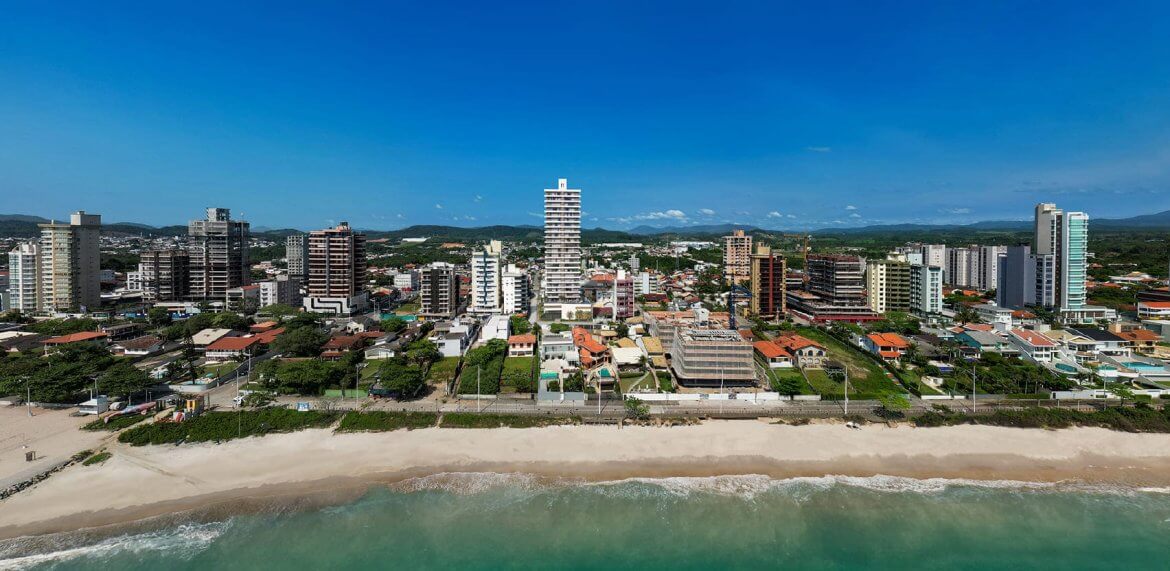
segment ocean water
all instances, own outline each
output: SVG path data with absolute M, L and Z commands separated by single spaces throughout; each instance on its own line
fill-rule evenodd
M 323 508 L 279 510 L 212 521 L 172 521 L 159 528 L 98 538 L 70 534 L 0 543 L 0 569 L 516 569 L 907 569 L 1170 569 L 1170 491 L 1059 484 L 835 477 L 776 480 L 761 476 L 628 480 L 604 483 L 546 482 L 527 475 L 445 474 L 376 489 L 351 503 Z

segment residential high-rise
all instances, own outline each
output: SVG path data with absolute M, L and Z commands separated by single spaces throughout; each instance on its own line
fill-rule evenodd
M 900 261 L 888 260 L 867 260 L 866 279 L 867 296 L 870 309 L 878 313 L 885 313 L 891 311 L 905 312 L 910 310 L 910 294 L 911 287 L 910 264 Z
M 943 271 L 941 267 L 913 264 L 909 266 L 909 308 L 912 313 L 922 316 L 928 316 L 940 314 L 942 310 L 943 296 L 942 292 L 943 280 Z
M 524 270 L 518 268 L 514 265 L 508 265 L 501 274 L 501 284 L 503 303 L 502 309 L 503 313 L 511 315 L 513 314 L 528 313 L 530 309 L 531 290 L 528 275 Z
M 277 275 L 273 279 L 259 282 L 259 302 L 258 309 L 278 304 L 287 305 L 294 307 L 300 306 L 302 302 L 302 297 L 300 293 L 300 280 L 296 277 L 288 275 Z
M 1052 203 L 1040 203 L 1035 208 L 1035 234 L 1032 252 L 1038 257 L 1053 256 L 1037 267 L 1037 280 L 1052 284 L 1053 299 L 1048 304 L 1063 310 L 1079 310 L 1085 306 L 1087 290 L 1085 284 L 1087 272 L 1088 216 L 1081 212 L 1065 212 Z
M 613 315 L 615 319 L 622 320 L 633 317 L 634 313 L 635 291 L 633 278 L 623 269 L 619 269 L 615 277 L 613 285 Z
M 40 250 L 41 258 L 41 278 L 39 310 L 51 312 L 95 309 L 100 303 L 100 238 L 101 216 L 79 211 L 71 215 L 69 223 L 52 222 L 38 225 L 41 230 Z
M 963 287 L 968 287 L 971 281 L 969 271 L 971 266 L 970 261 L 970 250 L 966 248 L 946 248 L 945 255 L 946 262 L 944 274 L 946 283 L 954 286 Z
M 471 301 L 469 311 L 478 314 L 496 314 L 502 312 L 502 289 L 501 285 L 502 271 L 501 263 L 502 253 L 502 243 L 497 240 L 491 240 L 488 244 L 473 253 L 470 260 L 471 272 Z
M 582 281 L 580 236 L 581 232 L 581 189 L 568 189 L 566 179 L 558 179 L 557 188 L 544 190 L 545 227 L 544 232 L 544 274 L 542 291 L 547 311 L 551 305 L 555 309 L 561 304 L 579 303 L 582 299 L 581 286 Z
M 996 304 L 1001 307 L 1014 309 L 1018 309 L 1037 304 L 1037 297 L 1038 287 L 1036 272 L 1036 258 L 1032 255 L 1030 246 L 1025 245 L 1007 247 L 1004 254 L 998 257 L 998 280 L 996 290 Z
M 419 297 L 421 306 L 420 311 L 421 316 L 431 318 L 450 318 L 456 316 L 461 305 L 459 297 L 459 280 L 454 266 L 444 262 L 434 262 L 421 269 L 420 276 Z
M 17 245 L 8 255 L 9 282 L 8 287 L 9 296 L 8 309 L 19 311 L 23 314 L 30 315 L 37 312 L 40 298 L 41 276 L 40 265 L 41 261 L 40 248 L 38 242 L 25 242 Z
M 788 290 L 788 308 L 812 321 L 841 321 L 858 322 L 878 319 L 877 314 L 870 309 L 865 292 L 864 264 L 858 256 L 835 254 L 809 254 L 806 272 L 808 277 L 807 289 L 798 291 Z
M 190 282 L 188 252 L 181 250 L 163 250 L 159 251 L 145 251 L 140 254 L 139 277 L 144 300 L 149 302 L 170 301 L 180 301 L 188 298 Z
M 251 283 L 249 249 L 250 231 L 248 222 L 231 220 L 229 208 L 207 208 L 206 219 L 189 221 L 188 230 L 189 275 L 190 279 L 189 297 L 194 300 L 219 301 L 225 298 L 227 290 Z
M 751 271 L 752 237 L 742 230 L 736 229 L 731 235 L 723 237 L 723 264 L 724 276 L 729 282 L 739 283 L 750 279 Z
M 289 275 L 298 278 L 303 281 L 308 278 L 308 253 L 309 245 L 308 236 L 304 234 L 296 234 L 286 237 L 286 262 Z
M 685 328 L 673 336 L 671 350 L 671 366 L 679 383 L 688 386 L 740 386 L 754 384 L 756 372 L 753 359 L 753 346 L 736 331 L 725 329 L 707 329 Z
M 785 257 L 777 253 L 772 252 L 770 247 L 765 245 L 757 245 L 755 253 L 751 255 L 750 261 L 751 265 L 750 280 L 751 287 L 750 310 L 752 314 L 771 319 L 781 319 L 786 311 L 786 261 Z
M 366 239 L 364 234 L 356 232 L 344 221 L 334 228 L 312 231 L 308 236 L 308 280 L 303 305 L 307 311 L 340 315 L 348 315 L 366 306 L 368 298 L 364 289 L 367 265 L 365 247 Z

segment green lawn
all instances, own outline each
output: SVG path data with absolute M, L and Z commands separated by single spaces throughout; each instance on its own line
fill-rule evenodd
M 807 395 L 819 394 L 805 380 L 799 369 L 795 368 L 778 368 L 780 369 L 769 368 L 765 366 L 769 379 L 774 382 L 778 382 L 783 379 L 792 378 L 799 379 L 801 390 L 800 394 Z
M 912 370 L 902 371 L 902 377 L 906 383 L 914 383 L 917 387 L 920 393 L 924 395 L 936 395 L 941 394 L 939 391 L 921 381 L 917 371 Z
M 206 365 L 202 366 L 203 375 L 210 373 L 214 374 L 216 379 L 222 375 L 230 372 L 241 366 L 241 363 L 234 361 L 228 361 L 221 363 Z
M 669 371 L 661 370 L 655 370 L 654 372 L 657 378 L 658 387 L 660 392 L 665 393 L 671 393 L 675 392 L 672 375 Z
M 622 394 L 626 394 L 636 387 L 649 389 L 655 387 L 657 380 L 651 372 L 636 372 L 634 373 L 623 373 L 620 375 L 619 382 Z
M 455 376 L 455 372 L 461 358 L 455 357 L 445 357 L 432 364 L 426 376 L 426 381 L 431 384 L 440 384 L 446 386 Z
M 535 367 L 534 357 L 507 357 L 504 361 L 503 370 L 501 376 L 501 392 L 537 392 L 536 376 L 538 372 Z
M 823 345 L 827 348 L 830 359 L 849 368 L 850 398 L 862 399 L 875 397 L 879 394 L 890 391 L 904 392 L 902 388 L 889 378 L 885 370 L 863 353 L 861 348 L 848 345 L 821 331 L 813 328 L 799 327 L 798 333 Z M 824 376 L 824 381 L 831 382 L 833 390 L 825 391 L 830 386 L 813 379 L 813 375 L 809 374 L 809 381 L 824 398 L 844 398 L 844 392 L 841 381 L 827 378 L 823 371 L 817 371 L 820 376 Z
M 396 309 L 395 312 L 397 314 L 413 314 L 418 312 L 421 308 L 419 303 L 412 302 L 404 304 Z

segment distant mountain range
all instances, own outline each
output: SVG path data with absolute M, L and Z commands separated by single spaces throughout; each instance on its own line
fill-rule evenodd
M 424 237 L 454 241 L 497 239 L 508 241 L 538 241 L 543 235 L 543 227 L 532 225 L 497 225 L 471 228 L 439 225 L 417 225 L 397 230 L 364 230 L 370 238 L 395 240 Z M 780 233 L 786 230 L 762 228 L 750 225 L 719 224 L 669 227 L 639 226 L 629 230 L 583 229 L 582 238 L 588 242 L 638 241 L 647 237 L 710 238 L 725 235 L 736 229 L 757 233 Z M 845 228 L 827 228 L 812 230 L 792 230 L 792 232 L 819 235 L 842 235 L 938 232 L 1026 232 L 1032 229 L 1032 220 L 1001 220 L 961 224 L 895 224 Z M 1090 229 L 1100 231 L 1133 231 L 1170 230 L 1170 210 L 1152 214 L 1116 219 L 1090 219 Z M 183 236 L 188 231 L 185 225 L 157 227 L 133 222 L 103 224 L 103 233 L 130 236 Z M 0 214 L 0 237 L 32 237 L 38 235 L 37 224 L 50 221 L 43 217 L 19 214 Z M 255 227 L 252 235 L 274 239 L 302 232 L 295 229 L 275 229 Z

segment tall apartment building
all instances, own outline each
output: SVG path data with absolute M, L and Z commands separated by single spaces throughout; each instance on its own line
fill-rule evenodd
M 1035 208 L 1035 232 L 1033 251 L 1036 256 L 1052 256 L 1051 260 L 1037 268 L 1039 274 L 1042 270 L 1046 274 L 1043 279 L 1052 283 L 1054 298 L 1051 305 L 1062 310 L 1078 310 L 1085 306 L 1087 297 L 1086 287 L 1088 242 L 1088 215 L 1081 212 L 1065 212 L 1051 203 L 1040 203 Z
M 38 242 L 26 242 L 18 244 L 8 255 L 9 285 L 8 309 L 20 311 L 22 314 L 29 315 L 37 313 L 40 299 L 41 275 L 40 267 L 41 259 L 40 248 Z
M 807 270 L 808 282 L 805 290 L 788 292 L 788 306 L 790 310 L 802 314 L 812 321 L 843 321 L 856 322 L 873 320 L 879 318 L 870 308 L 866 297 L 864 264 L 858 256 L 833 254 L 809 254 Z
M 514 265 L 507 265 L 501 275 L 501 286 L 503 302 L 502 311 L 507 315 L 526 313 L 530 312 L 530 300 L 532 296 L 528 273 Z
M 939 244 L 927 244 L 920 246 L 922 259 L 920 263 L 929 266 L 936 266 L 941 268 L 945 268 L 946 262 L 946 249 L 945 245 Z
M 634 280 L 625 270 L 619 269 L 613 282 L 613 315 L 615 319 L 623 320 L 634 316 L 635 296 Z
M 642 271 L 637 273 L 634 280 L 635 286 L 635 296 L 644 295 L 651 293 L 655 293 L 657 290 L 657 285 L 655 277 L 651 275 L 648 271 Z
M 147 251 L 140 253 L 139 274 L 139 282 L 144 300 L 150 302 L 161 302 L 180 301 L 188 298 L 190 283 L 190 262 L 188 252 L 181 250 L 162 250 L 158 251 Z
M 942 267 L 913 264 L 909 266 L 909 308 L 912 313 L 923 317 L 940 314 L 942 310 L 943 296 L 942 290 L 943 286 L 943 272 Z
M 1006 251 L 1006 246 L 972 246 L 946 249 L 947 263 L 945 272 L 946 282 L 951 285 L 982 290 L 987 290 L 995 288 L 998 282 L 998 257 Z
M 270 280 L 258 282 L 259 290 L 259 308 L 264 308 L 272 305 L 281 304 L 296 307 L 302 305 L 302 297 L 300 293 L 300 279 L 294 276 L 286 275 L 279 275 Z
M 394 287 L 404 292 L 414 292 L 419 289 L 420 275 L 418 270 L 414 269 L 409 269 L 395 274 L 393 280 Z
M 471 272 L 471 301 L 469 311 L 482 315 L 502 313 L 502 243 L 497 240 L 491 240 L 488 244 L 473 253 L 470 260 Z
M 1037 292 L 1041 290 L 1038 286 L 1036 271 L 1036 259 L 1031 252 L 1030 246 L 1025 245 L 1007 247 L 1005 252 L 998 260 L 998 281 L 996 291 L 996 304 L 1001 307 L 1018 309 L 1037 304 Z
M 558 179 L 557 189 L 544 189 L 544 214 L 545 218 L 544 239 L 544 274 L 542 291 L 546 305 L 556 309 L 562 304 L 578 303 L 582 300 L 581 287 L 582 278 L 580 237 L 581 231 L 581 189 L 568 189 L 566 179 Z
M 344 221 L 334 228 L 312 231 L 308 236 L 308 280 L 303 305 L 307 311 L 340 315 L 349 315 L 367 306 L 368 298 L 364 289 L 367 265 L 365 247 L 366 239 L 364 234 L 356 232 Z
M 750 279 L 751 271 L 752 237 L 742 230 L 736 229 L 731 235 L 723 237 L 723 256 L 724 276 L 729 282 L 739 283 Z
M 459 285 L 459 279 L 454 266 L 444 262 L 434 262 L 420 270 L 420 279 L 419 296 L 421 308 L 420 316 L 431 318 L 450 318 L 456 316 L 460 310 Z
M 961 287 L 966 287 L 970 281 L 969 268 L 970 270 L 970 251 L 966 248 L 946 248 L 945 282 L 951 285 Z
M 868 303 L 871 310 L 877 313 L 885 313 L 891 311 L 905 312 L 910 310 L 911 294 L 911 279 L 910 270 L 911 264 L 904 261 L 888 260 L 868 260 L 866 267 L 866 287 L 868 295 Z
M 206 219 L 189 221 L 188 229 L 189 274 L 190 278 L 189 297 L 194 300 L 217 301 L 225 298 L 227 290 L 251 283 L 249 250 L 250 228 L 248 222 L 232 220 L 228 208 L 207 208 Z
M 41 259 L 40 311 L 63 311 L 96 309 L 100 303 L 100 237 L 101 219 L 99 215 L 79 211 L 71 215 L 69 223 L 50 222 L 38 225 L 41 231 L 40 249 Z
M 285 246 L 286 252 L 285 258 L 287 266 L 288 274 L 303 281 L 308 279 L 308 268 L 309 246 L 308 236 L 304 234 L 295 234 L 287 237 Z
M 705 329 L 683 328 L 673 336 L 671 351 L 671 366 L 679 383 L 688 386 L 750 385 L 755 382 L 753 347 L 738 332 L 726 329 Z
M 786 261 L 785 257 L 777 253 L 772 252 L 770 247 L 765 245 L 757 245 L 755 252 L 750 257 L 751 269 L 749 276 L 751 287 L 750 310 L 752 314 L 771 319 L 780 319 L 786 311 Z

